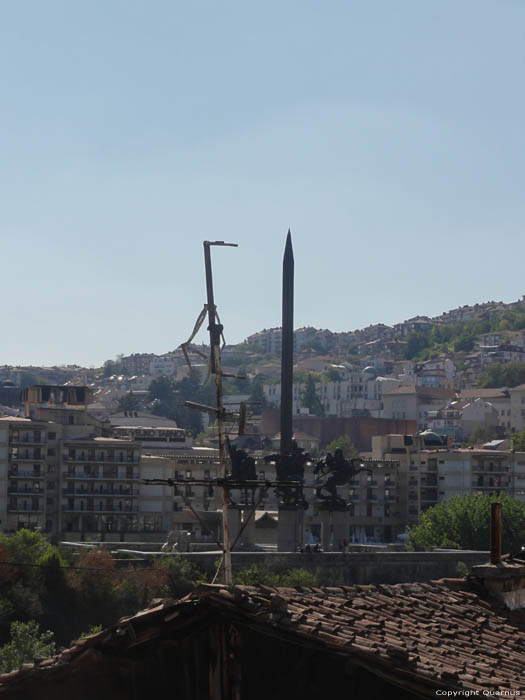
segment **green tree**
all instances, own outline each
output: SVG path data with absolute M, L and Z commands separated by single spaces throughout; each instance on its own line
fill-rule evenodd
M 523 430 L 512 434 L 511 441 L 512 449 L 518 452 L 525 452 L 525 428 Z
M 110 377 L 110 376 L 123 374 L 123 367 L 122 363 L 119 358 L 123 357 L 122 355 L 115 361 L 111 360 L 107 360 L 103 365 L 103 377 L 106 378 Z
M 502 546 L 504 552 L 517 553 L 521 551 L 521 547 L 525 541 L 525 503 L 503 493 L 493 494 L 481 494 L 477 493 L 458 496 L 444 501 L 422 513 L 420 517 L 420 524 L 408 529 L 407 549 L 421 551 L 436 547 L 460 549 L 485 550 L 490 549 L 490 522 L 491 502 L 502 502 Z
M 319 416 L 324 416 L 325 413 L 323 405 L 316 390 L 314 376 L 311 372 L 307 376 L 305 386 L 301 395 L 301 402 L 304 407 L 308 408 L 311 414 Z
M 498 438 L 500 433 L 498 425 L 484 425 L 480 424 L 475 426 L 469 437 L 468 444 L 472 446 L 482 444 Z
M 31 662 L 37 657 L 47 657 L 52 656 L 55 652 L 55 645 L 53 641 L 53 633 L 49 631 L 40 634 L 38 623 L 33 620 L 26 623 L 18 621 L 11 623 L 10 629 L 11 641 L 0 648 L 0 671 L 4 673 L 18 669 L 21 664 Z
M 279 586 L 279 576 L 266 565 L 261 565 L 253 564 L 234 573 L 234 580 L 237 585 L 264 585 Z
M 250 410 L 253 415 L 261 415 L 263 410 L 267 405 L 267 400 L 263 390 L 264 378 L 260 375 L 256 375 L 251 384 L 251 389 L 249 398 Z
M 525 363 L 516 361 L 506 363 L 493 363 L 488 365 L 481 374 L 478 383 L 480 387 L 514 387 L 525 382 Z
M 150 401 L 157 400 L 163 402 L 168 402 L 174 398 L 176 387 L 176 383 L 173 378 L 165 376 L 161 376 L 152 380 L 149 386 Z
M 134 392 L 130 391 L 118 400 L 118 406 L 120 411 L 137 411 L 140 407 L 140 403 L 137 397 L 132 393 Z
M 339 437 L 335 439 L 330 443 L 326 447 L 326 453 L 330 452 L 333 455 L 336 449 L 342 449 L 343 455 L 346 459 L 350 459 L 354 457 L 358 456 L 359 452 L 353 443 L 349 435 L 345 435 Z
M 280 577 L 279 585 L 287 587 L 318 587 L 324 584 L 322 578 L 318 571 L 314 573 L 305 569 L 299 568 L 294 568 L 289 571 Z

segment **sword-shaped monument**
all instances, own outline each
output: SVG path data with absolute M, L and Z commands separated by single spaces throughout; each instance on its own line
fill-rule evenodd
M 293 404 L 293 355 L 294 267 L 294 260 L 290 229 L 287 236 L 283 261 L 282 316 L 281 393 L 280 436 L 280 453 L 265 458 L 266 461 L 275 462 L 277 482 L 295 482 L 294 486 L 283 485 L 275 490 L 279 498 L 278 539 L 278 551 L 293 552 L 304 545 L 304 513 L 308 506 L 303 495 L 302 485 L 304 478 L 304 469 L 308 456 L 293 442 L 292 408 Z

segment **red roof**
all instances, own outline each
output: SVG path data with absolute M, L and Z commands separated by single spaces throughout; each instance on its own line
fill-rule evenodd
M 488 599 L 468 582 L 461 579 L 445 579 L 431 582 L 348 586 L 325 588 L 285 588 L 240 586 L 231 588 L 210 585 L 180 600 L 164 600 L 130 618 L 125 618 L 115 627 L 78 642 L 70 649 L 38 665 L 27 664 L 21 671 L 0 675 L 0 695 L 8 690 L 35 692 L 39 682 L 54 668 L 56 685 L 77 671 L 82 671 L 87 656 L 100 664 L 105 655 L 132 659 L 155 640 L 186 634 L 193 619 L 202 625 L 208 614 L 215 620 L 218 613 L 226 621 L 272 636 L 279 635 L 293 643 L 317 648 L 318 653 L 327 652 L 348 656 L 354 664 L 360 665 L 397 686 L 414 689 L 423 696 L 435 697 L 435 690 L 522 690 L 525 670 L 525 618 L 510 618 L 517 613 L 506 613 L 501 604 Z

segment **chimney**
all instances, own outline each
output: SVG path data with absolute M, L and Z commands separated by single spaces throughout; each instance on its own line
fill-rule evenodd
M 491 508 L 491 539 L 490 562 L 486 564 L 472 567 L 469 577 L 470 581 L 479 585 L 486 590 L 489 594 L 503 602 L 509 610 L 525 609 L 525 561 L 516 558 L 511 559 L 509 555 L 502 555 L 502 503 L 492 503 Z
M 502 545 L 502 507 L 501 503 L 491 503 L 491 540 L 490 563 L 494 565 L 501 563 Z

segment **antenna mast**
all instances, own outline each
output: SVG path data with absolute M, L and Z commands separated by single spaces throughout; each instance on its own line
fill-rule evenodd
M 237 244 L 226 243 L 222 241 L 203 241 L 204 250 L 208 317 L 209 324 L 208 329 L 210 337 L 210 373 L 215 375 L 216 385 L 217 409 L 216 413 L 217 417 L 220 467 L 220 478 L 225 480 L 227 473 L 225 440 L 224 433 L 224 413 L 222 379 L 221 348 L 221 338 L 223 334 L 223 327 L 218 318 L 214 298 L 210 246 L 224 246 L 237 247 Z M 225 585 L 232 586 L 231 548 L 229 520 L 229 501 L 225 481 L 222 490 L 223 534 L 224 566 Z

